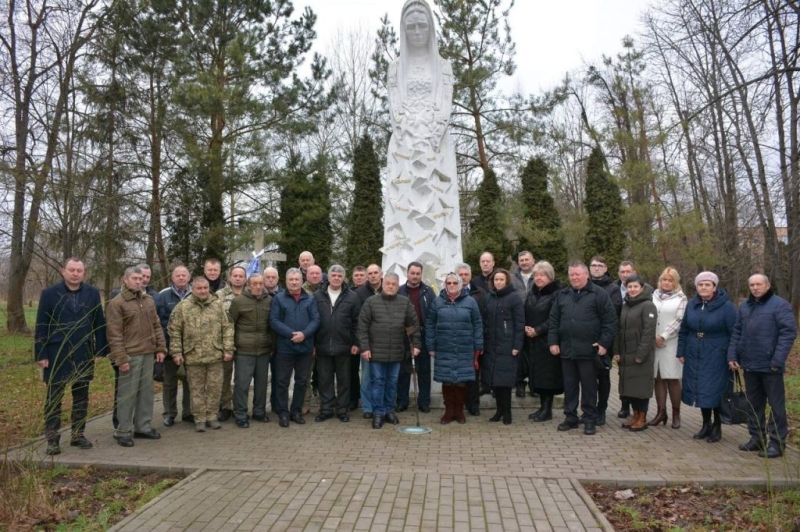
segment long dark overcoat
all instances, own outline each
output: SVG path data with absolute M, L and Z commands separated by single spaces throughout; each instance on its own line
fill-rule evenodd
M 547 337 L 549 329 L 549 317 L 554 296 L 561 288 L 560 283 L 556 279 L 540 289 L 534 285 L 525 300 L 525 325 L 534 328 L 537 336 L 531 338 L 526 335 L 524 347 L 525 355 L 532 370 L 533 379 L 532 387 L 535 393 L 541 392 L 559 394 L 563 392 L 563 381 L 561 358 L 550 354 Z
M 484 351 L 481 378 L 482 383 L 491 387 L 513 387 L 517 380 L 517 374 L 518 356 L 512 356 L 512 350 L 522 351 L 524 341 L 524 305 L 512 284 L 498 291 L 490 292 L 487 299 L 487 317 L 484 333 Z
M 107 356 L 106 324 L 99 291 L 95 288 L 83 282 L 76 291 L 70 291 L 63 281 L 47 288 L 42 292 L 37 313 L 35 336 L 35 360 L 48 360 L 48 367 L 44 369 L 43 378 L 46 383 L 66 381 L 75 378 L 79 380 L 91 380 L 94 375 L 94 356 Z
M 715 408 L 720 406 L 721 395 L 731 388 L 731 382 L 727 359 L 727 351 L 736 320 L 737 312 L 724 290 L 718 289 L 714 298 L 706 302 L 696 296 L 688 302 L 686 310 L 679 334 L 677 357 L 684 357 L 682 400 L 685 404 L 702 408 Z

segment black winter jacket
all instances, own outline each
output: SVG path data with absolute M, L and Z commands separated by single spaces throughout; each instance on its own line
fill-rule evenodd
M 524 343 L 524 305 L 513 285 L 509 285 L 498 291 L 489 293 L 487 301 L 487 319 L 485 325 L 483 365 L 481 379 L 485 385 L 495 387 L 512 387 L 516 384 L 517 378 L 518 355 L 512 355 L 512 350 L 521 351 Z
M 527 358 L 533 366 L 533 382 L 531 386 L 535 390 L 559 391 L 563 389 L 563 378 L 560 358 L 550 353 L 547 339 L 549 330 L 549 319 L 551 307 L 555 297 L 561 288 L 559 281 L 555 280 L 540 289 L 534 285 L 525 301 L 525 325 L 535 329 L 536 336 L 532 337 L 525 336 L 525 350 Z
M 598 352 L 592 344 L 597 343 L 605 348 L 609 357 L 617 328 L 617 313 L 606 291 L 588 281 L 586 286 L 579 291 L 569 287 L 558 292 L 551 309 L 548 336 L 548 346 L 560 346 L 561 357 L 565 359 L 586 360 L 594 359 Z
M 351 354 L 351 347 L 358 344 L 357 336 L 358 318 L 361 308 L 361 303 L 355 292 L 348 290 L 344 286 L 334 305 L 326 288 L 314 293 L 313 297 L 318 306 L 321 322 L 315 338 L 316 355 L 330 356 L 347 355 Z

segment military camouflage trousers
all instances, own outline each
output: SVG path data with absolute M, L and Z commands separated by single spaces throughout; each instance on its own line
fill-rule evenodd
M 232 384 L 234 362 L 232 360 L 228 362 L 222 362 L 224 371 L 223 376 L 221 394 L 219 405 L 219 410 L 226 409 L 231 410 L 233 397 Z
M 222 389 L 223 377 L 223 361 L 204 364 L 192 364 L 186 366 L 186 374 L 189 385 L 192 411 L 196 423 L 205 422 L 211 420 L 216 420 Z

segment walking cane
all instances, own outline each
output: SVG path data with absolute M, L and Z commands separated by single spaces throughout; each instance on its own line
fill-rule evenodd
M 406 332 L 409 342 L 409 347 L 412 352 L 411 360 L 412 368 L 412 378 L 414 394 L 414 403 L 416 404 L 415 415 L 416 425 L 412 427 L 402 427 L 397 429 L 399 432 L 407 434 L 423 434 L 430 433 L 431 429 L 427 427 L 421 427 L 420 424 L 418 398 L 418 377 L 416 369 L 415 357 L 413 355 L 413 344 L 411 341 L 411 336 L 413 332 L 412 328 L 407 328 Z
M 414 393 L 414 402 L 416 406 L 415 412 L 416 416 L 416 427 L 420 427 L 419 413 L 418 396 L 418 375 L 417 377 L 415 358 L 412 353 L 411 364 L 412 362 L 412 378 Z

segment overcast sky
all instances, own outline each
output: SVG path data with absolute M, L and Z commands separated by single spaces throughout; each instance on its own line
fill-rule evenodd
M 517 47 L 516 63 L 517 69 L 514 79 L 508 82 L 506 89 L 520 89 L 525 93 L 534 93 L 559 83 L 566 72 L 581 67 L 584 63 L 598 61 L 602 54 L 615 55 L 620 51 L 623 37 L 633 33 L 649 0 L 517 0 L 510 17 L 512 37 Z M 386 12 L 397 30 L 399 15 L 405 0 L 295 0 L 294 5 L 299 10 L 309 5 L 318 16 L 317 27 L 318 39 L 313 50 L 324 53 L 338 27 L 367 27 L 373 35 L 379 26 L 381 18 Z

